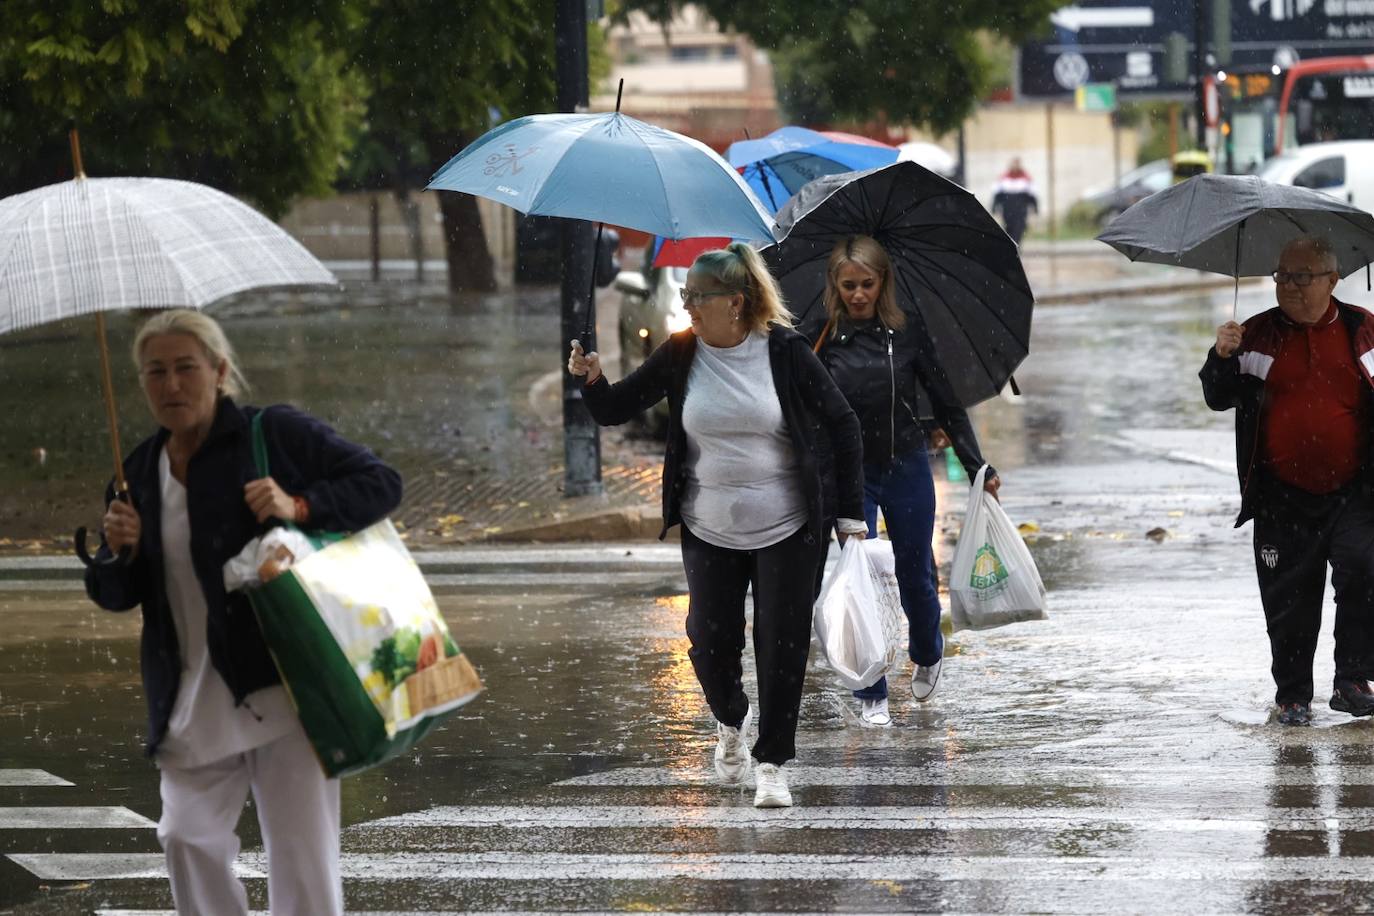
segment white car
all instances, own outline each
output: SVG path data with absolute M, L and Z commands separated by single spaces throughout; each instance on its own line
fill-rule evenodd
M 671 334 L 690 327 L 691 320 L 684 307 L 680 295 L 689 269 L 685 267 L 650 267 L 643 271 L 622 271 L 615 277 L 614 288 L 621 293 L 618 325 L 620 349 L 621 377 L 627 375 L 636 368 Z M 660 432 L 666 427 L 666 399 L 642 418 L 646 427 L 655 432 Z
M 1374 212 L 1374 140 L 1352 140 L 1311 144 L 1297 147 L 1266 161 L 1257 174 L 1261 179 L 1275 183 L 1317 190 L 1366 210 Z

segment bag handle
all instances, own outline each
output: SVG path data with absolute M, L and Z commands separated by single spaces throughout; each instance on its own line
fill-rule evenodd
M 813 347 L 813 353 L 818 354 L 824 343 L 827 337 L 833 333 L 837 325 L 837 315 L 832 315 L 827 321 L 816 341 Z
M 263 422 L 264 410 L 259 410 L 254 416 L 251 422 L 252 448 L 255 467 L 261 479 L 269 476 L 269 463 L 265 437 L 263 430 Z

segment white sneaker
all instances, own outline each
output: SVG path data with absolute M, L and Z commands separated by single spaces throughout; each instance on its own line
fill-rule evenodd
M 769 808 L 790 807 L 793 803 L 785 771 L 780 765 L 761 763 L 755 769 L 756 791 L 754 805 L 758 808 Z
M 878 727 L 887 727 L 891 725 L 891 717 L 889 712 L 887 697 L 877 699 L 862 699 L 861 720 L 865 726 Z
M 738 783 L 748 768 L 751 759 L 747 743 L 747 733 L 752 717 L 752 705 L 746 709 L 745 717 L 737 728 L 727 726 L 718 721 L 717 728 L 718 741 L 714 756 L 715 769 L 720 779 L 727 783 Z
M 934 693 L 939 680 L 942 668 L 942 659 L 931 666 L 915 665 L 911 679 L 911 690 L 914 699 L 919 702 L 926 702 Z

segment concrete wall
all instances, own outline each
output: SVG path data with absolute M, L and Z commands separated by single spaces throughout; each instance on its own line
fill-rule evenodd
M 411 228 L 405 212 L 395 196 L 388 192 L 370 193 L 344 193 L 329 198 L 300 201 L 280 222 L 317 257 L 327 261 L 369 262 L 371 257 L 370 207 L 374 197 L 378 205 L 381 258 L 385 261 L 413 261 L 416 255 Z M 510 208 L 479 198 L 478 204 L 489 249 L 502 282 L 508 282 L 514 261 L 516 212 Z M 421 257 L 427 261 L 442 261 L 445 256 L 443 229 L 436 192 L 414 192 L 408 197 L 419 231 Z
M 1062 221 L 1070 206 L 1089 190 L 1112 186 L 1115 176 L 1111 120 L 1108 114 L 1077 112 L 1072 105 L 998 105 L 981 108 L 966 125 L 967 185 L 986 204 L 990 204 L 992 186 L 1013 157 L 1019 157 L 1036 184 L 1041 203 L 1041 225 L 1049 214 L 1049 124 L 1052 112 L 1054 147 L 1054 200 L 1057 219 Z M 1134 130 L 1124 129 L 1119 132 L 1119 165 L 1122 173 L 1137 166 L 1138 139 Z M 957 138 L 952 134 L 936 140 L 915 132 L 911 138 L 934 142 L 957 156 Z

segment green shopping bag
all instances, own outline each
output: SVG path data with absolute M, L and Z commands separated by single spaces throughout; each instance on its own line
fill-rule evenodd
M 475 697 L 482 689 L 480 677 L 452 638 L 420 570 L 389 520 L 384 520 L 348 536 L 311 535 L 319 550 L 300 560 L 275 579 L 246 590 L 268 646 L 307 735 L 328 777 L 357 773 L 409 750 L 446 716 Z M 260 476 L 269 474 L 260 413 L 253 420 L 254 457 Z

